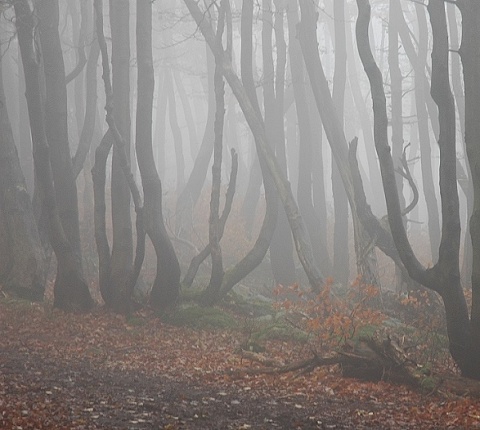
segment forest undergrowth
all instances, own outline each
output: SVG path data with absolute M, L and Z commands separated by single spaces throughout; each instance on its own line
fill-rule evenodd
M 223 308 L 206 309 L 183 306 L 173 315 L 160 318 L 149 310 L 141 310 L 128 319 L 100 309 L 88 314 L 66 314 L 45 304 L 32 304 L 5 297 L 0 300 L 0 428 L 5 429 L 150 429 L 259 429 L 268 428 L 299 429 L 386 428 L 437 429 L 480 428 L 479 401 L 468 396 L 449 393 L 436 386 L 420 389 L 384 381 L 368 382 L 343 377 L 339 365 L 313 367 L 307 371 L 276 372 L 274 368 L 304 360 L 315 354 L 327 355 L 341 344 L 353 340 L 355 331 L 367 333 L 369 324 L 384 323 L 386 317 L 367 309 L 367 301 L 379 299 L 371 288 L 355 284 L 346 293 L 352 306 L 347 309 L 342 296 L 316 305 L 314 297 L 301 301 L 293 299 L 301 294 L 296 287 L 277 292 L 277 301 L 270 314 L 257 315 L 235 305 L 235 299 Z M 410 345 L 420 359 L 428 360 L 428 353 L 433 354 L 431 340 L 417 338 L 418 343 Z M 442 345 L 436 345 L 437 356 L 429 358 L 436 370 L 448 370 L 449 361 L 443 361 Z M 421 298 L 405 298 L 403 310 L 413 316 Z M 321 317 L 323 308 L 333 319 L 311 318 L 310 311 Z M 326 335 L 325 324 L 335 329 Z

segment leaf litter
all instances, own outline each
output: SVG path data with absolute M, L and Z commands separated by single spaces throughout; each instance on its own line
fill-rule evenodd
M 475 399 L 428 396 L 405 387 L 384 382 L 372 383 L 342 378 L 337 367 L 319 368 L 306 375 L 286 374 L 249 374 L 235 371 L 260 365 L 236 354 L 241 338 L 238 332 L 223 330 L 198 330 L 167 325 L 151 315 L 142 314 L 143 324 L 132 326 L 123 317 L 101 310 L 88 314 L 66 314 L 44 306 L 0 301 L 0 429 L 9 429 L 260 429 L 480 429 L 480 403 Z M 266 349 L 272 358 L 285 363 L 305 358 L 309 351 L 296 341 L 266 341 Z

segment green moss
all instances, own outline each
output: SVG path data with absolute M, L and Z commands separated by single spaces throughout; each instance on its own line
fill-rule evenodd
M 135 327 L 139 327 L 143 326 L 147 324 L 147 319 L 145 318 L 134 316 L 129 316 L 126 322 L 130 326 Z
M 238 321 L 231 315 L 216 307 L 202 307 L 194 305 L 178 309 L 174 312 L 165 315 L 161 318 L 166 323 L 178 326 L 184 326 L 203 329 L 206 328 L 227 329 L 238 328 Z

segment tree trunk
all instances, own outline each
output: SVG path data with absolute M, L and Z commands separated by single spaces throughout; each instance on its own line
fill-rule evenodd
M 86 282 L 83 277 L 81 262 L 76 246 L 71 244 L 63 228 L 56 199 L 56 193 L 53 183 L 53 176 L 49 153 L 50 151 L 46 133 L 43 107 L 44 105 L 42 85 L 43 79 L 40 62 L 41 54 L 38 50 L 39 45 L 35 29 L 37 28 L 36 15 L 27 0 L 19 0 L 14 3 L 18 36 L 25 76 L 27 103 L 29 112 L 32 134 L 34 161 L 36 174 L 43 198 L 43 205 L 48 219 L 49 237 L 57 259 L 57 273 L 54 290 L 54 306 L 67 310 L 88 310 L 93 304 Z M 61 77 L 64 84 L 64 72 Z M 68 162 L 70 158 L 68 153 Z
M 176 185 L 177 195 L 185 187 L 185 165 L 183 149 L 183 141 L 181 131 L 178 123 L 176 101 L 172 76 L 172 72 L 167 69 L 165 72 L 165 83 L 167 90 L 169 113 L 169 120 L 173 138 L 176 162 L 176 172 L 177 176 L 176 181 Z
M 130 193 L 125 175 L 122 171 L 118 146 L 114 144 L 111 182 L 112 216 L 113 237 L 111 263 L 111 280 L 113 288 L 111 297 L 104 297 L 106 305 L 121 313 L 125 311 L 127 300 L 126 282 L 132 270 L 133 251 L 132 226 L 130 211 Z M 115 111 L 115 120 L 118 125 L 120 134 L 126 143 L 126 157 L 130 159 L 130 42 L 129 19 L 129 0 L 110 0 L 110 20 L 112 35 L 112 66 L 113 104 Z
M 273 147 L 284 175 L 287 176 L 287 169 L 285 151 L 284 118 L 284 91 L 286 48 L 283 32 L 283 22 L 284 8 L 279 0 L 275 2 L 275 22 L 273 18 L 273 6 L 271 0 L 264 0 L 263 8 L 262 47 L 264 74 L 265 75 L 263 84 L 264 94 L 265 126 L 267 138 Z M 284 209 L 280 207 L 278 211 L 277 222 L 270 246 L 270 258 L 273 275 L 276 284 L 292 285 L 296 279 L 292 251 L 291 234 L 288 228 L 288 222 Z M 274 65 L 272 47 L 272 30 L 275 30 L 275 39 L 277 50 L 277 56 L 276 69 Z
M 349 256 L 348 233 L 349 228 L 348 219 L 348 202 L 347 197 L 340 173 L 334 157 L 332 157 L 332 183 L 334 215 L 333 254 L 333 276 L 335 281 L 347 286 L 349 279 Z M 334 3 L 334 36 L 335 58 L 335 68 L 333 82 L 333 92 L 332 96 L 338 119 L 343 130 L 344 118 L 344 101 L 346 81 L 346 65 L 347 60 L 346 53 L 345 20 L 345 0 L 336 0 Z
M 2 58 L 5 53 L 1 52 L 0 59 L 0 131 L 0 191 L 0 228 L 3 232 L 0 236 L 0 259 L 3 263 L 0 267 L 0 282 L 5 290 L 28 300 L 41 301 L 44 295 L 46 275 L 46 263 L 33 212 L 32 205 L 20 164 L 11 126 L 8 115 L 7 102 L 4 91 L 2 72 Z
M 195 122 L 190 103 L 185 88 L 184 82 L 180 75 L 178 71 L 173 69 L 172 72 L 175 84 L 182 104 L 183 110 L 188 132 L 190 149 L 191 157 L 195 159 L 198 148 L 198 140 Z
M 440 223 L 438 211 L 438 204 L 433 180 L 431 148 L 431 142 L 428 124 L 428 114 L 426 101 L 429 96 L 428 91 L 426 72 L 428 47 L 427 22 L 423 5 L 415 5 L 419 22 L 418 41 L 418 53 L 416 53 L 409 33 L 409 29 L 404 20 L 403 11 L 400 16 L 399 25 L 399 33 L 407 55 L 414 69 L 415 103 L 417 117 L 420 148 L 420 155 L 423 192 L 427 209 L 427 224 L 429 233 L 431 256 L 433 262 L 437 262 L 440 239 Z
M 306 228 L 287 180 L 281 170 L 266 137 L 264 125 L 254 108 L 240 80 L 233 70 L 231 60 L 216 46 L 214 33 L 209 23 L 205 21 L 204 15 L 193 0 L 184 0 L 190 12 L 195 20 L 207 42 L 222 66 L 222 71 L 234 94 L 256 139 L 257 151 L 262 160 L 267 166 L 284 206 L 294 238 L 297 254 L 313 289 L 318 291 L 322 288 L 324 279 L 314 260 Z
M 297 199 L 311 238 L 313 250 L 316 260 L 322 272 L 328 276 L 332 275 L 332 270 L 325 233 L 323 236 L 321 231 L 326 229 L 326 215 L 321 225 L 320 217 L 316 214 L 312 199 L 313 195 L 312 188 L 313 184 L 312 169 L 314 164 L 313 153 L 313 145 L 321 146 L 321 142 L 317 142 L 313 133 L 310 118 L 311 114 L 307 100 L 305 75 L 300 45 L 296 37 L 296 28 L 299 21 L 297 0 L 289 0 L 287 15 L 289 32 L 289 50 L 292 81 L 294 93 L 299 135 L 299 157 Z M 315 165 L 315 169 L 321 169 L 321 165 Z
M 59 9 L 58 2 L 54 0 L 41 0 L 38 4 L 40 42 L 42 46 L 46 90 L 45 109 L 45 128 L 49 146 L 51 150 L 50 155 L 57 202 L 59 213 L 65 233 L 69 242 L 79 257 L 81 254 L 77 192 L 72 167 L 68 137 L 67 114 L 67 97 L 65 79 L 65 71 L 63 57 L 58 29 L 59 19 Z
M 218 65 L 216 65 L 214 79 L 214 87 L 216 103 L 216 110 L 214 126 L 214 135 L 215 133 L 212 172 L 212 185 L 210 207 L 209 230 L 209 241 L 212 266 L 210 281 L 208 286 L 204 293 L 204 298 L 207 303 L 213 302 L 220 291 L 224 274 L 222 254 L 220 243 L 221 236 L 219 214 L 221 179 L 221 171 L 223 144 L 223 135 L 225 112 L 225 99 L 224 80 Z M 217 39 L 223 37 L 217 28 Z M 224 9 L 225 0 L 220 8 Z
M 373 209 L 373 213 L 379 216 L 385 212 L 385 204 L 382 195 L 381 177 L 374 146 L 374 141 L 371 121 L 363 95 L 360 86 L 356 64 L 351 24 L 347 24 L 346 29 L 347 40 L 348 72 L 348 77 L 353 99 L 359 118 L 362 130 L 364 150 L 367 160 L 369 184 L 365 188 Z
M 84 120 L 80 135 L 77 149 L 72 160 L 73 168 L 73 173 L 77 178 L 89 153 L 95 127 L 97 99 L 97 68 L 100 51 L 99 49 L 98 42 L 95 38 L 91 43 L 87 64 L 85 79 L 86 87 L 86 103 Z
M 176 226 L 175 228 L 178 235 L 184 229 L 189 230 L 192 223 L 192 219 L 193 209 L 200 195 L 205 179 L 210 161 L 212 156 L 214 136 L 213 129 L 214 129 L 215 103 L 213 79 L 214 71 L 214 58 L 206 45 L 207 69 L 208 106 L 207 119 L 203 139 L 192 170 L 188 179 L 185 187 L 178 198 L 176 208 Z
M 480 28 L 480 2 L 465 0 L 459 3 L 460 10 L 462 15 L 462 41 L 460 49 L 460 53 L 463 66 L 463 71 L 465 95 L 465 141 L 472 178 L 473 186 L 473 209 L 470 221 L 470 230 L 473 252 L 472 275 L 472 302 L 470 331 L 472 336 L 470 348 L 471 352 L 470 363 L 472 367 L 471 372 L 476 378 L 480 380 L 480 365 L 479 361 L 480 353 L 480 230 L 480 124 L 478 117 L 480 98 L 480 91 L 479 87 L 480 77 L 480 47 L 478 43 Z
M 154 76 L 152 50 L 152 3 L 140 1 L 137 5 L 137 15 L 136 32 L 138 75 L 136 132 L 136 151 L 142 182 L 144 194 L 144 215 L 145 229 L 154 247 L 157 258 L 156 275 L 149 300 L 155 308 L 162 310 L 170 309 L 176 304 L 179 292 L 180 270 L 179 263 L 163 222 L 162 203 L 162 191 L 161 182 L 155 166 L 152 141 L 152 118 L 154 83 Z
M 316 36 L 317 16 L 313 8 L 313 4 L 305 0 L 300 0 L 302 18 L 298 28 L 298 35 L 311 86 L 317 109 L 320 114 L 333 156 L 340 173 L 350 206 L 355 228 L 360 228 L 361 224 L 354 219 L 360 215 L 357 211 L 354 189 L 354 183 L 348 162 L 348 147 L 342 124 L 337 114 L 336 109 L 323 68 L 318 50 L 318 46 Z M 356 246 L 357 260 L 357 268 L 359 275 L 366 268 L 365 278 L 370 278 L 375 271 L 375 267 L 368 267 L 368 261 L 374 262 L 373 258 L 364 258 L 361 249 L 366 250 L 370 241 L 364 232 L 356 231 L 355 236 L 357 240 Z M 379 241 L 378 245 L 382 247 L 383 243 Z
M 375 143 L 380 162 L 383 183 L 387 206 L 389 224 L 396 247 L 404 264 L 412 278 L 441 295 L 445 307 L 451 355 L 459 366 L 463 374 L 471 376 L 472 357 L 469 357 L 469 323 L 467 306 L 460 283 L 459 262 L 460 226 L 458 204 L 458 194 L 456 186 L 455 115 L 453 99 L 450 89 L 448 69 L 448 39 L 445 15 L 445 6 L 443 0 L 431 0 L 428 5 L 433 33 L 432 70 L 432 96 L 439 108 L 440 135 L 439 139 L 440 155 L 440 187 L 442 199 L 442 235 L 438 263 L 430 269 L 423 268 L 414 253 L 408 240 L 403 222 L 391 153 L 388 143 L 388 124 L 385 95 L 383 88 L 382 75 L 375 62 L 369 45 L 368 30 L 370 19 L 370 5 L 368 0 L 356 0 L 359 11 L 356 30 L 359 53 L 371 86 L 374 114 Z
M 461 169 L 458 169 L 458 181 L 461 188 L 465 195 L 466 201 L 466 210 L 467 218 L 463 248 L 463 257 L 461 273 L 462 275 L 462 281 L 467 287 L 471 282 L 473 256 L 472 255 L 472 245 L 469 221 L 473 210 L 473 188 L 472 177 L 468 160 L 466 160 L 466 175 L 461 175 Z M 462 138 L 462 145 L 465 155 L 467 152 L 465 142 L 465 96 L 461 78 L 461 59 L 459 55 L 451 55 L 451 61 L 452 73 L 451 71 L 452 86 L 458 114 Z M 460 45 L 456 15 L 456 5 L 447 3 L 447 11 L 450 39 L 450 43 L 453 48 Z M 463 167 L 459 160 L 459 166 Z
M 168 101 L 165 74 L 159 72 L 157 82 L 158 89 L 157 90 L 156 118 L 155 123 L 154 139 L 156 148 L 155 155 L 156 164 L 158 165 L 160 180 L 163 180 L 165 176 L 165 144 L 166 122 L 166 114 Z

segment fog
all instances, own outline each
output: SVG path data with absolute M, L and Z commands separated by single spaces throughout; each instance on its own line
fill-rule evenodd
M 438 16 L 446 35 L 437 37 L 448 58 L 437 70 L 449 69 L 446 81 L 438 80 L 448 96 L 433 100 L 431 93 L 436 67 L 432 60 L 434 8 L 421 2 L 372 0 L 368 28 L 369 44 L 359 38 L 359 7 L 367 7 L 367 1 L 262 0 L 203 2 L 167 0 L 145 5 L 141 0 L 32 2 L 2 2 L 1 35 L 3 84 L 0 201 L 0 272 L 3 285 L 28 297 L 43 298 L 47 280 L 55 280 L 55 306 L 88 308 L 95 301 L 127 313 L 132 297 L 163 309 L 176 303 L 181 292 L 196 288 L 206 303 L 218 303 L 232 290 L 269 297 L 277 284 L 317 289 L 329 279 L 345 286 L 358 278 L 391 291 L 408 291 L 412 283 L 429 284 L 419 273 L 437 264 L 442 237 L 460 257 L 456 268 L 464 285 L 471 285 L 472 241 L 467 227 L 473 206 L 473 184 L 465 149 L 466 107 L 460 48 L 462 29 L 461 10 L 448 2 Z M 383 80 L 376 88 L 358 51 L 362 47 L 370 52 Z M 390 145 L 392 166 L 379 163 L 382 145 Z M 385 108 L 372 104 L 372 93 L 385 97 Z M 461 222 L 460 239 L 448 229 Z M 456 155 L 456 179 L 452 176 L 452 150 Z M 397 191 L 393 193 L 388 178 L 395 178 Z

